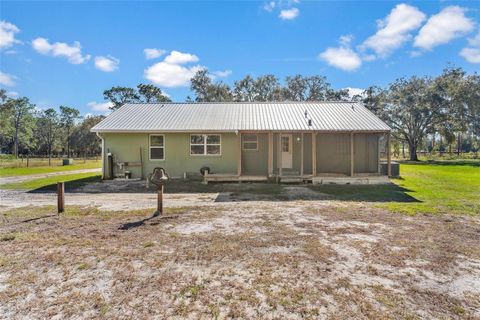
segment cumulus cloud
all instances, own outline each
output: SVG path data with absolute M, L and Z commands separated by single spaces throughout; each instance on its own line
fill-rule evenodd
M 92 57 L 89 55 L 82 55 L 80 42 L 75 41 L 72 46 L 65 43 L 59 42 L 51 43 L 45 38 L 40 37 L 32 40 L 32 46 L 34 50 L 41 54 L 46 55 L 50 55 L 56 57 L 62 57 L 67 58 L 68 61 L 73 64 L 80 64 L 84 63 Z
M 458 6 L 450 6 L 445 8 L 437 14 L 430 17 L 425 25 L 420 30 L 417 36 L 415 37 L 414 46 L 426 50 L 430 50 L 439 45 L 445 44 L 458 37 L 463 36 L 474 29 L 474 23 L 472 20 L 465 16 L 466 9 Z
M 353 39 L 353 35 L 345 35 L 340 37 L 339 41 L 340 45 L 339 47 L 329 47 L 323 52 L 319 55 L 319 59 L 323 60 L 328 64 L 336 68 L 347 71 L 354 71 L 358 69 L 362 64 L 362 60 L 358 54 L 350 48 L 350 44 Z
M 92 102 L 87 103 L 87 105 L 90 109 L 94 111 L 99 112 L 107 113 L 111 111 L 110 108 L 113 107 L 113 103 L 111 102 L 98 103 L 94 101 Z
M 15 81 L 16 77 L 14 76 L 0 71 L 0 84 L 6 86 L 13 86 L 15 85 Z
M 6 21 L 0 21 L 0 49 L 4 49 L 10 47 L 15 43 L 19 43 L 21 42 L 16 39 L 15 38 L 15 34 L 21 31 L 20 30 L 20 29 L 13 24 Z
M 352 98 L 357 95 L 364 97 L 365 95 L 364 93 L 365 89 L 349 87 L 343 88 L 347 90 L 348 90 L 349 97 Z
M 95 59 L 95 67 L 100 70 L 104 72 L 112 72 L 118 69 L 119 64 L 120 60 L 114 57 L 110 56 L 96 56 Z
M 147 79 L 158 85 L 168 87 L 173 87 L 188 86 L 190 80 L 195 74 L 199 70 L 204 69 L 200 66 L 186 67 L 181 65 L 173 64 L 162 61 L 155 64 L 146 69 L 144 73 L 146 79 Z
M 173 50 L 169 55 L 165 57 L 164 62 L 168 63 L 169 64 L 179 64 L 177 65 L 189 63 L 194 63 L 199 61 L 199 59 L 196 55 L 188 53 L 184 53 L 177 51 Z
M 407 41 L 412 38 L 410 32 L 419 28 L 426 18 L 425 14 L 415 7 L 405 4 L 397 4 L 385 19 L 377 21 L 378 31 L 372 36 L 367 39 L 360 47 L 361 50 L 365 50 L 370 49 L 374 51 L 376 55 L 382 58 L 386 57 L 401 46 Z
M 473 63 L 480 63 L 480 30 L 475 37 L 471 38 L 468 39 L 468 46 L 462 49 L 460 53 L 461 56 L 465 58 L 468 62 Z
M 159 57 L 165 54 L 166 52 L 166 50 L 154 48 L 148 48 L 144 49 L 144 52 L 146 59 L 154 59 Z
M 285 9 L 281 10 L 279 16 L 281 19 L 286 20 L 293 20 L 298 17 L 300 12 L 299 9 L 294 7 L 295 8 Z
M 273 1 L 271 1 L 266 3 L 265 3 L 263 7 L 264 10 L 270 12 L 272 12 L 276 5 L 277 4 Z

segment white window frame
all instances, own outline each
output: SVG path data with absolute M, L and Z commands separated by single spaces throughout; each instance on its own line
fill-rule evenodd
M 218 157 L 222 155 L 222 134 L 212 133 L 203 134 L 199 133 L 196 134 L 192 133 L 194 134 L 190 134 L 189 141 L 189 152 L 190 156 L 197 157 L 206 157 L 204 156 L 211 157 Z M 207 147 L 208 145 L 215 146 L 219 146 L 220 153 L 218 154 L 207 154 Z M 207 136 L 219 136 L 219 140 L 220 140 L 218 144 L 208 144 L 207 141 Z M 191 136 L 195 136 L 200 136 L 198 135 L 203 136 L 203 144 L 192 144 Z M 192 154 L 191 149 L 192 151 L 192 145 L 195 146 L 199 146 L 203 145 L 203 153 L 201 154 Z
M 149 160 L 152 161 L 165 161 L 165 151 L 166 153 L 165 146 L 165 135 L 163 134 L 150 134 L 149 137 Z M 163 149 L 163 158 L 161 159 L 152 159 L 151 154 L 151 150 L 152 148 L 161 149 Z M 163 146 L 152 146 L 151 143 L 151 137 L 154 136 L 162 136 L 163 138 Z
M 246 134 L 242 134 L 242 150 L 245 151 L 258 151 L 258 134 L 254 133 L 244 133 Z M 256 144 L 256 148 L 255 149 L 245 148 L 245 143 L 254 143 Z M 245 141 L 244 139 L 246 135 L 256 136 L 255 137 L 255 141 Z

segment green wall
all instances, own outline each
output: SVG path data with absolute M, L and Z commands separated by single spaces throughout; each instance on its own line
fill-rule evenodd
M 165 160 L 149 160 L 149 134 L 143 133 L 103 133 L 105 152 L 105 162 L 106 160 L 106 153 L 110 152 L 114 154 L 115 158 L 115 162 L 140 162 L 140 147 L 142 152 L 144 167 L 144 173 L 151 173 L 155 167 L 164 167 L 170 176 L 175 177 L 182 177 L 184 172 L 190 172 L 199 173 L 200 167 L 205 166 L 210 167 L 212 173 L 237 173 L 238 142 L 236 133 L 221 133 L 221 156 L 190 156 L 190 133 L 165 133 Z M 141 167 L 129 167 L 128 170 L 132 172 L 132 178 L 139 178 L 141 173 Z M 122 173 L 116 166 L 116 173 Z
M 249 175 L 268 175 L 268 133 L 258 133 L 257 136 L 258 142 L 258 146 L 257 150 L 242 150 L 242 174 Z

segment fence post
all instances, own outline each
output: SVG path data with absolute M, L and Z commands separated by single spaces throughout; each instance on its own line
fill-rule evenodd
M 57 202 L 58 212 L 59 214 L 64 212 L 65 197 L 64 192 L 64 182 L 58 182 L 57 185 Z
M 157 212 L 159 215 L 163 215 L 163 196 L 164 186 L 162 185 L 161 184 L 158 188 L 157 206 Z

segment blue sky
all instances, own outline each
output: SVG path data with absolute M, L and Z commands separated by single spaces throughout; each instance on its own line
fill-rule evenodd
M 41 108 L 67 105 L 76 107 L 83 113 L 103 113 L 106 107 L 102 92 L 113 86 L 136 86 L 139 82 L 158 84 L 175 101 L 183 101 L 189 93 L 188 79 L 198 68 L 208 68 L 215 78 L 230 84 L 248 74 L 255 76 L 270 73 L 282 78 L 288 75 L 325 75 L 335 88 L 365 88 L 370 85 L 386 85 L 398 77 L 414 75 L 438 75 L 448 62 L 472 72 L 480 70 L 480 1 L 455 2 L 447 1 L 398 2 L 390 1 L 271 1 L 150 2 L 100 1 L 16 2 L 1 1 L 0 6 L 0 85 L 12 95 L 27 96 Z

